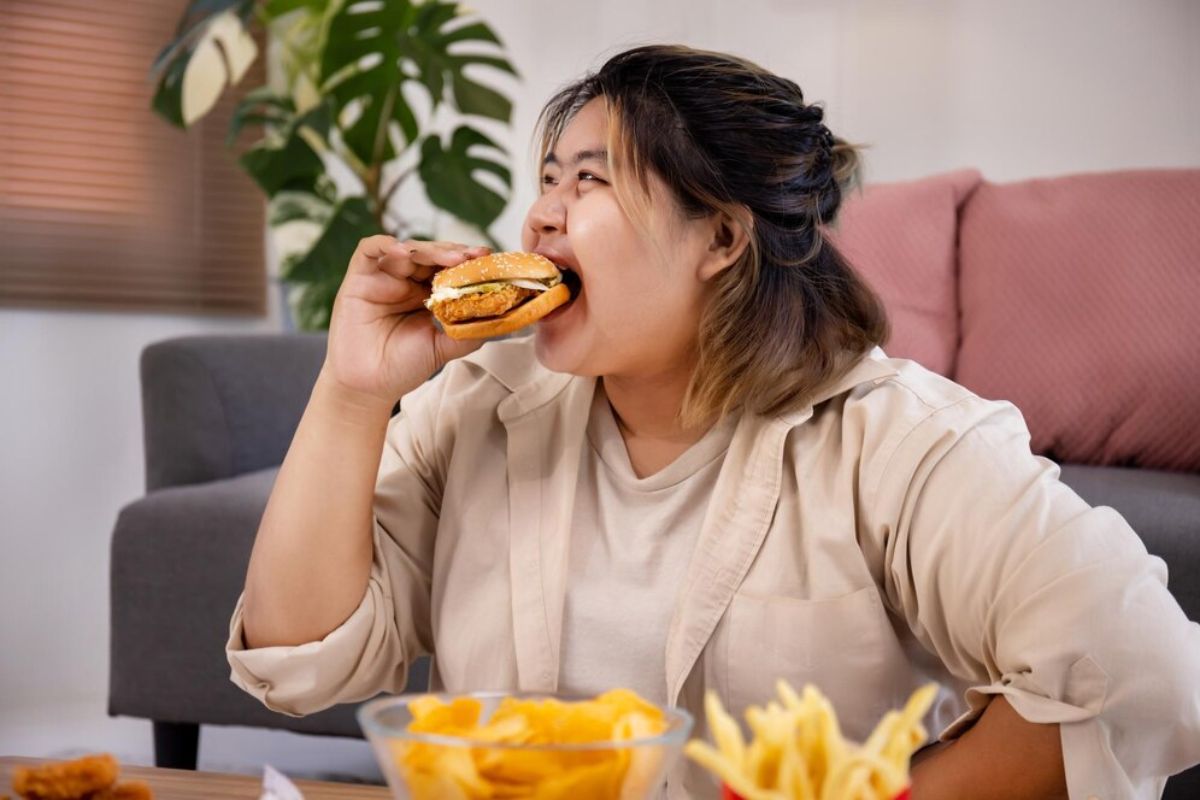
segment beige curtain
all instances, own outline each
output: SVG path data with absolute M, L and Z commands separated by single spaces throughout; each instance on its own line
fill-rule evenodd
M 150 112 L 153 89 L 147 70 L 158 52 L 170 41 L 185 4 L 179 0 L 0 0 L 0 304 L 9 306 L 64 307 L 260 314 L 265 312 L 263 196 L 236 164 L 236 152 L 225 147 L 226 127 L 235 99 L 224 97 L 216 110 L 185 134 Z M 242 82 L 242 89 L 263 83 L 261 59 Z

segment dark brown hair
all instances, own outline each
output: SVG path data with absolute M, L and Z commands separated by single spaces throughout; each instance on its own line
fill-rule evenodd
M 825 236 L 822 228 L 834 221 L 845 192 L 858 181 L 858 148 L 832 135 L 823 122 L 823 108 L 805 104 L 799 85 L 736 56 L 672 45 L 634 47 L 611 58 L 600 69 L 563 88 L 547 103 L 539 119 L 540 162 L 555 146 L 567 124 L 587 101 L 603 97 L 609 113 L 608 160 L 617 196 L 631 220 L 644 222 L 648 216 L 651 171 L 669 187 L 680 211 L 692 220 L 723 211 L 746 229 L 750 243 L 741 259 L 715 278 L 715 292 L 702 317 L 698 333 L 698 362 L 681 409 L 681 419 L 690 426 L 739 409 L 761 414 L 778 414 L 803 405 L 822 387 L 842 376 L 868 349 L 887 339 L 888 327 L 882 304 Z

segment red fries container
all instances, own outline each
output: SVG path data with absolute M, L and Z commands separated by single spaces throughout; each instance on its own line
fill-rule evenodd
M 743 800 L 743 798 L 723 783 L 722 786 L 722 800 Z M 910 796 L 910 789 L 905 789 L 892 800 L 909 800 Z

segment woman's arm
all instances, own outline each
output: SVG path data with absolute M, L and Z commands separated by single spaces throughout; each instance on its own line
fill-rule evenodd
M 245 645 L 250 648 L 299 644 L 319 640 L 346 620 L 363 599 L 372 560 L 372 507 L 373 493 L 391 406 L 368 396 L 356 395 L 338 386 L 322 371 L 272 490 L 254 546 L 247 574 L 243 609 Z
M 1059 725 L 1030 723 L 1022 718 L 1001 694 L 994 697 L 975 724 L 958 739 L 931 747 L 917 760 L 912 769 L 912 800 L 952 800 L 965 797 L 981 800 L 1047 800 L 1067 797 L 1067 792 Z
M 1009 405 L 967 397 L 931 412 L 890 451 L 870 484 L 879 488 L 864 502 L 876 524 L 870 535 L 883 558 L 882 577 L 888 604 L 903 616 L 916 637 L 956 676 L 973 684 L 965 696 L 977 716 L 1000 694 L 1024 720 L 1058 726 L 1063 768 L 1071 796 L 1155 797 L 1164 778 L 1200 761 L 1200 627 L 1188 620 L 1166 587 L 1166 570 L 1114 510 L 1090 507 L 1059 480 L 1056 466 L 1029 453 L 1029 435 L 1018 412 Z M 985 787 L 1008 793 L 1030 776 L 1025 767 L 1009 770 L 952 744 L 943 757 L 973 783 L 972 793 Z M 992 742 L 989 725 L 970 734 L 981 746 Z M 951 738 L 976 719 L 967 716 L 948 733 Z M 1031 729 L 1010 744 L 1035 740 Z
M 429 282 L 437 270 L 486 253 L 487 249 L 440 242 L 401 242 L 384 235 L 363 239 L 352 257 L 333 308 L 325 363 L 272 491 L 250 558 L 242 610 L 242 636 L 248 648 L 300 644 L 320 640 L 343 623 L 362 601 L 367 588 L 373 552 L 372 505 L 389 416 L 396 399 L 411 392 L 448 361 L 478 348 L 479 341 L 453 341 L 437 329 L 422 303 L 430 294 Z

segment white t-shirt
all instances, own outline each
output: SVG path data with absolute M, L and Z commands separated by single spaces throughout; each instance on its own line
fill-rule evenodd
M 732 417 L 720 422 L 667 467 L 645 478 L 637 478 L 602 384 L 598 381 L 587 427 L 587 443 L 582 450 L 578 488 L 573 509 L 558 688 L 560 692 L 590 696 L 615 687 L 629 687 L 653 702 L 666 703 L 665 650 L 667 632 L 708 504 L 736 424 Z

